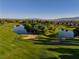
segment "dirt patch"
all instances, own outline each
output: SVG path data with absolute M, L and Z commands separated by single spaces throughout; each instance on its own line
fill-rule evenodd
M 17 36 L 19 37 L 17 38 L 24 39 L 35 39 L 39 36 L 31 34 L 30 34 L 22 34 Z

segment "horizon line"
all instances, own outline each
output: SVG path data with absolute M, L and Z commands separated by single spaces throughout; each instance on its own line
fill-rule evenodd
M 79 16 L 66 16 L 62 17 L 0 17 L 1 18 L 12 19 L 56 19 L 67 18 L 79 17 Z

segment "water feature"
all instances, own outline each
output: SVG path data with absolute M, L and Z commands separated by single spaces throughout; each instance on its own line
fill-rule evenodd
M 18 34 L 27 34 L 28 32 L 26 30 L 23 25 L 15 25 L 13 28 L 13 32 L 17 33 Z

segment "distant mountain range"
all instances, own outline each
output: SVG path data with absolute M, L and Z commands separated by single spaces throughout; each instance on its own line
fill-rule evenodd
M 79 17 L 72 17 L 68 18 L 64 18 L 54 19 L 57 20 L 79 20 Z
M 0 18 L 1 19 L 13 20 L 18 19 L 19 20 L 23 20 L 27 19 L 32 20 L 79 20 L 79 17 L 71 17 L 67 18 L 63 18 L 53 19 L 48 19 L 36 18 L 26 18 L 22 19 L 18 18 Z

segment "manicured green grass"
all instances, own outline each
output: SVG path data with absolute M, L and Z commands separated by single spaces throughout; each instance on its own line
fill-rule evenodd
M 41 44 L 33 44 L 35 43 L 31 40 L 29 40 L 17 39 L 17 34 L 13 32 L 12 31 L 12 26 L 15 24 L 10 24 L 12 23 L 8 24 L 0 25 L 0 59 L 45 59 L 43 57 L 47 58 L 48 59 L 55 59 L 53 58 L 57 59 L 55 58 L 60 59 L 71 59 L 69 58 L 74 59 L 79 59 L 79 41 L 67 42 L 63 42 L 62 44 L 56 45 Z

